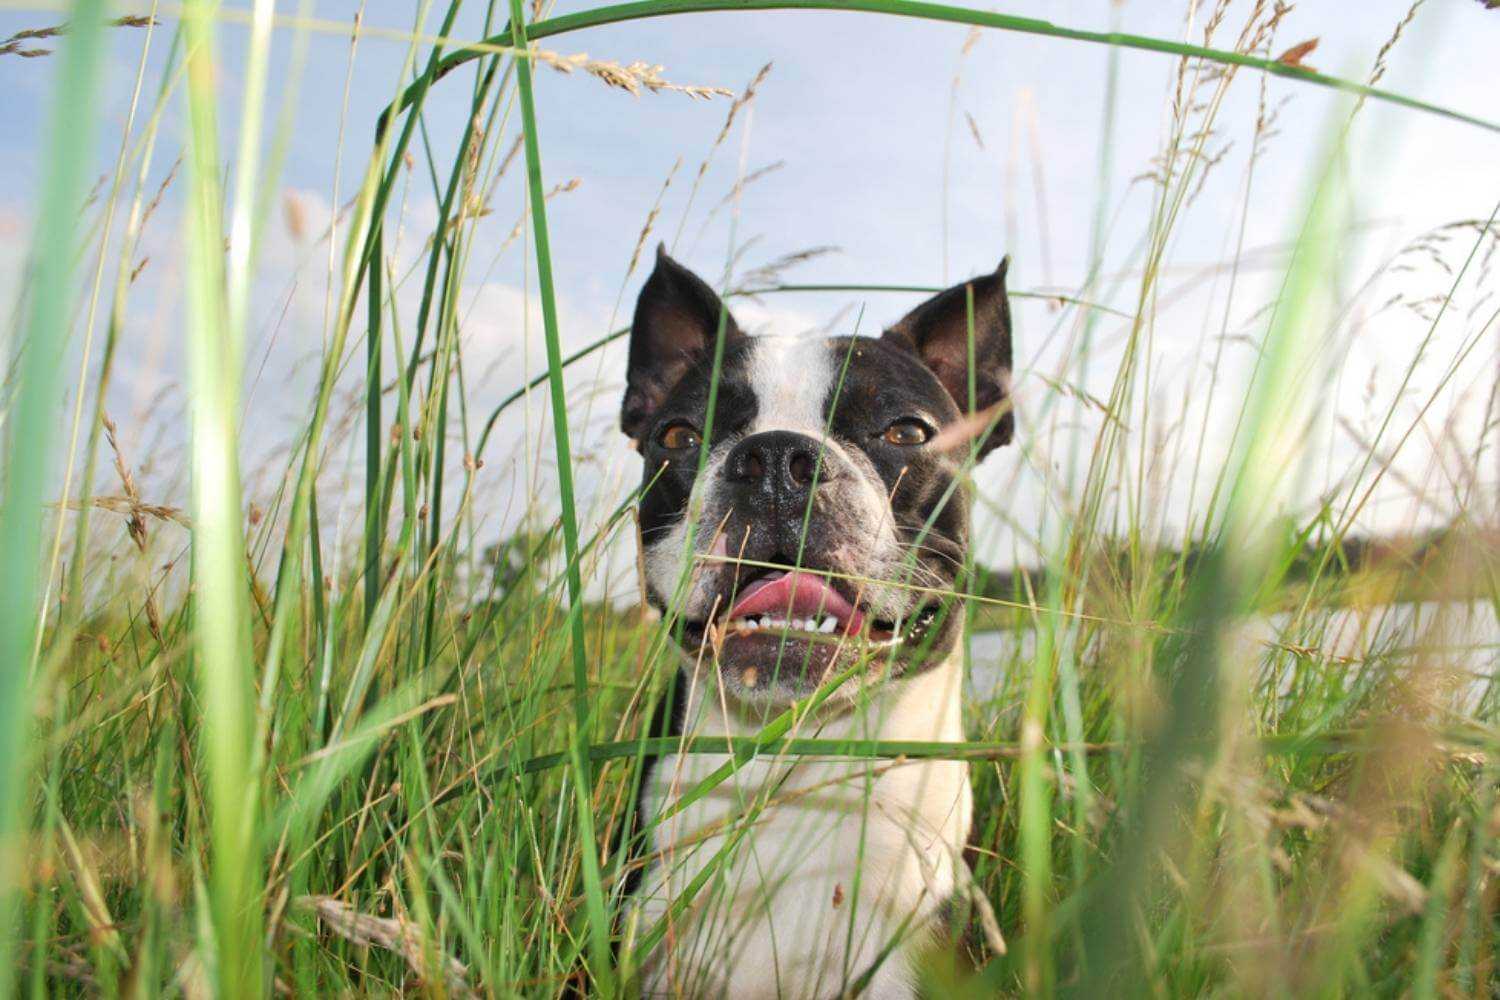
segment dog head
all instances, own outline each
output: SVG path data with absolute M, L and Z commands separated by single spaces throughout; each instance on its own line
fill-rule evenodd
M 946 658 L 956 642 L 960 616 L 949 612 L 970 532 L 963 469 L 1012 438 L 1010 318 L 1005 283 L 1006 261 L 993 273 L 942 291 L 877 337 L 794 338 L 745 335 L 712 288 L 661 250 L 634 315 L 621 424 L 645 459 L 640 521 L 648 598 L 656 608 L 681 619 L 680 638 L 690 659 L 720 677 L 728 695 L 745 703 L 782 704 L 813 691 L 834 673 L 864 662 L 868 678 L 903 676 Z

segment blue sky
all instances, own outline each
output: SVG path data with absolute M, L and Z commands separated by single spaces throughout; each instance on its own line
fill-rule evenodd
M 727 104 L 666 93 L 633 97 L 582 75 L 539 74 L 540 135 L 547 183 L 580 182 L 548 204 L 565 341 L 582 345 L 626 318 L 643 274 L 625 270 L 645 218 L 679 158 L 654 237 L 674 242 L 678 256 L 717 283 L 734 238 L 741 272 L 810 247 L 838 246 L 786 275 L 793 281 L 942 284 L 989 268 L 1010 252 L 1013 288 L 1076 292 L 1087 274 L 1092 227 L 1101 202 L 1109 225 L 1098 298 L 1131 313 L 1139 287 L 1139 249 L 1157 193 L 1145 175 L 1164 142 L 1177 61 L 1157 54 L 1120 51 L 1110 159 L 1101 169 L 1108 48 L 988 31 L 964 54 L 967 27 L 817 11 L 694 15 L 599 28 L 545 42 L 560 53 L 663 64 L 670 81 L 741 89 L 765 62 L 774 63 L 751 110 L 713 159 L 689 211 L 690 183 L 723 121 Z M 1225 153 L 1175 227 L 1149 329 L 1154 406 L 1141 433 L 1166 443 L 1160 466 L 1142 465 L 1154 516 L 1169 535 L 1189 516 L 1192 490 L 1181 461 L 1207 433 L 1209 461 L 1226 443 L 1233 393 L 1205 402 L 1206 360 L 1226 332 L 1226 371 L 1247 371 L 1329 132 L 1348 116 L 1349 99 L 1282 79 L 1264 86 L 1278 125 L 1256 164 L 1247 212 L 1244 190 L 1262 78 L 1243 71 L 1229 89 L 1207 148 Z M 1442 292 L 1474 239 L 1452 237 L 1360 290 L 1379 265 L 1424 232 L 1453 221 L 1487 217 L 1500 195 L 1500 135 L 1371 102 L 1358 114 L 1341 174 L 1354 223 L 1339 254 L 1348 308 L 1340 321 L 1335 398 L 1313 434 L 1314 471 L 1299 498 L 1305 505 L 1348 472 L 1373 415 L 1397 405 L 1403 430 L 1438 386 L 1444 363 L 1483 319 L 1484 280 L 1471 282 L 1432 339 L 1431 356 L 1398 399 L 1400 375 L 1431 325 L 1414 300 Z M 334 204 L 335 160 L 342 162 L 341 201 L 359 180 L 376 113 L 394 91 L 405 46 L 368 36 L 358 46 L 347 113 L 342 109 L 348 38 L 311 32 L 274 218 L 268 218 L 250 337 L 250 397 L 244 447 L 251 491 L 269 491 L 309 398 L 312 360 L 323 338 L 327 250 L 312 239 Z M 980 472 L 987 550 L 997 562 L 1023 556 L 1058 488 L 1047 484 L 1069 433 L 1092 434 L 1098 416 L 1057 388 L 1060 376 L 1085 393 L 1107 394 L 1127 325 L 1108 316 L 1097 326 L 1098 354 L 1081 374 L 1060 367 L 1078 316 L 1034 301 L 1018 304 L 1016 353 L 1024 448 L 1007 449 Z M 145 238 L 152 261 L 134 291 L 111 412 L 165 495 L 184 497 L 176 453 L 182 440 L 178 183 Z M 479 227 L 466 283 L 464 330 L 474 409 L 484 409 L 542 367 L 541 333 L 523 241 L 498 256 L 522 208 L 514 170 Z M 1500 12 L 1449 0 L 1424 4 L 1390 58 L 1382 87 L 1496 118 Z M 0 57 L 0 132 L 0 308 L 12 315 L 37 183 L 43 121 L 56 61 Z M 1381 0 L 1353 3 L 1302 3 L 1284 20 L 1272 49 L 1319 38 L 1308 62 L 1324 71 L 1363 80 L 1409 4 Z M 569 376 L 584 482 L 601 505 L 639 473 L 613 429 L 624 353 L 614 350 Z M 1497 334 L 1490 333 L 1396 459 L 1413 484 L 1462 472 L 1442 456 L 1444 435 L 1481 435 L 1475 403 L 1495 381 Z M 550 479 L 537 423 L 546 402 L 538 396 L 506 426 L 486 462 L 487 531 L 505 531 Z M 915 303 L 915 295 L 784 295 L 735 307 L 744 326 L 786 334 L 832 326 L 873 333 Z M 1004 3 L 1001 9 L 1073 26 L 1200 40 L 1205 11 L 1189 22 L 1183 2 Z M 114 31 L 99 172 L 114 162 L 144 33 Z M 426 131 L 440 165 L 464 128 L 471 72 L 442 81 L 427 105 Z M 1385 483 L 1365 522 L 1383 531 L 1442 517 L 1398 482 Z M 224 148 L 233 149 L 245 31 L 235 22 L 221 27 Z M 403 261 L 426 235 L 436 203 L 419 153 L 403 214 Z M 181 97 L 171 103 L 149 185 L 160 184 L 182 144 Z M 294 32 L 277 32 L 270 108 L 292 76 Z M 410 30 L 415 4 L 370 3 L 365 24 Z M 0 16 L 0 37 L 58 18 L 8 7 Z M 336 424 L 330 469 L 358 448 L 358 425 Z M 707 217 L 741 175 L 777 164 L 729 207 Z M 1234 2 L 1215 42 L 1227 48 L 1252 5 Z M 157 33 L 146 77 L 148 94 L 157 88 L 169 33 Z M 347 24 L 355 5 L 317 2 L 315 16 Z M 1227 268 L 1244 226 L 1245 253 L 1231 300 Z M 453 33 L 473 38 L 483 30 L 477 5 Z

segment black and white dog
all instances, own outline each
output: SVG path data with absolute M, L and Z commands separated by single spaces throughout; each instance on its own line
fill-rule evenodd
M 663 715 L 673 735 L 747 736 L 839 674 L 854 674 L 787 735 L 838 739 L 961 740 L 962 665 L 955 652 L 961 616 L 950 612 L 969 535 L 963 467 L 1010 439 L 1010 321 L 1003 262 L 995 272 L 938 294 L 876 338 L 746 337 L 710 287 L 663 252 L 638 298 L 621 423 L 644 457 L 641 536 L 648 600 L 680 623 L 682 673 Z M 631 924 L 641 935 L 664 919 L 666 929 L 639 969 L 645 995 L 752 997 L 912 996 L 917 952 L 930 945 L 969 878 L 961 856 L 971 823 L 971 794 L 965 762 L 756 757 L 705 794 L 688 794 L 731 758 L 706 753 L 657 757 L 642 781 L 639 815 L 648 833 L 646 866 L 633 894 Z

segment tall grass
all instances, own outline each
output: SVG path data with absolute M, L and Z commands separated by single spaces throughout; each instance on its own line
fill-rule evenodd
M 570 739 L 578 813 L 578 827 L 594 986 L 607 998 L 614 990 L 609 943 L 609 928 L 601 885 L 592 802 L 588 791 L 593 787 L 591 762 L 586 752 L 592 729 L 582 603 L 583 591 L 567 409 L 552 268 L 530 61 L 522 58 L 516 62 L 517 95 L 525 145 L 528 211 L 534 223 L 535 253 L 542 310 L 561 508 L 560 525 L 564 548 L 574 715 Z M 511 37 L 518 50 L 527 51 L 525 19 L 521 0 L 510 0 Z
M 15 373 L 15 388 L 6 416 L 4 499 L 0 506 L 0 566 L 11 591 L 0 607 L 0 758 L 0 837 L 7 846 L 0 855 L 0 942 L 9 942 L 16 928 L 15 887 L 24 865 L 24 854 L 16 847 L 27 839 L 29 820 L 27 770 L 35 751 L 29 739 L 37 662 L 35 654 L 41 570 L 42 504 L 53 467 L 55 415 L 70 294 L 73 253 L 71 218 L 85 188 L 84 161 L 90 153 L 95 124 L 90 113 L 100 76 L 102 5 L 81 1 L 74 12 L 75 31 L 50 116 L 48 159 L 54 166 L 43 189 L 34 245 L 34 278 Z M 13 967 L 8 964 L 0 974 L 0 995 L 13 989 Z
M 247 497 L 238 458 L 250 297 L 280 157 L 261 163 L 269 53 L 279 28 L 334 28 L 251 5 L 236 156 L 221 162 L 217 36 L 229 10 L 195 0 L 170 25 L 173 49 L 140 136 L 124 135 L 114 177 L 136 177 L 124 242 L 77 222 L 94 131 L 87 115 L 102 74 L 101 11 L 81 1 L 60 46 L 53 134 L 10 384 L 0 556 L 11 590 L 0 611 L 0 834 L 1 946 L 32 993 L 265 995 L 416 990 L 437 994 L 556 995 L 574 987 L 628 995 L 641 954 L 667 931 L 624 920 L 623 885 L 641 859 L 613 846 L 629 823 L 642 755 L 676 745 L 648 736 L 650 711 L 672 672 L 674 620 L 589 593 L 639 593 L 606 557 L 632 530 L 633 494 L 586 501 L 573 479 L 584 362 L 624 333 L 616 329 L 564 357 L 533 74 L 561 65 L 638 93 L 672 87 L 651 67 L 568 59 L 535 43 L 617 21 L 725 9 L 812 8 L 916 17 L 1172 56 L 1176 87 L 1148 231 L 1139 235 L 1128 287 L 1104 276 L 1107 202 L 1101 197 L 1089 269 L 1070 295 L 1038 292 L 1077 349 L 1049 384 L 1018 438 L 1028 464 L 1064 470 L 1045 511 L 1005 513 L 1039 541 L 1039 573 L 972 574 L 959 594 L 972 629 L 1002 641 L 968 653 L 975 683 L 967 743 L 832 742 L 802 731 L 808 703 L 770 720 L 756 738 L 692 744 L 728 762 L 684 798 L 703 797 L 752 756 L 971 760 L 976 792 L 974 931 L 926 970 L 933 994 L 1494 993 L 1500 987 L 1494 614 L 1500 603 L 1494 521 L 1478 470 L 1493 440 L 1493 411 L 1460 479 L 1441 485 L 1461 515 L 1431 544 L 1357 566 L 1348 557 L 1355 518 L 1419 427 L 1387 412 L 1347 484 L 1311 511 L 1290 504 L 1310 479 L 1308 433 L 1337 378 L 1346 187 L 1347 115 L 1331 123 L 1274 307 L 1256 328 L 1254 374 L 1240 387 L 1215 348 L 1211 386 L 1237 412 L 1232 457 L 1216 469 L 1190 441 L 1188 468 L 1207 494 L 1182 537 L 1164 539 L 1146 509 L 1161 463 L 1151 431 L 1170 417 L 1152 383 L 1156 310 L 1171 243 L 1213 159 L 1206 149 L 1229 88 L 1264 73 L 1493 131 L 1493 122 L 1271 58 L 1279 9 L 1259 4 L 1227 45 L 1216 5 L 1200 45 L 904 0 L 650 0 L 547 18 L 516 1 L 486 8 L 483 40 L 452 38 L 460 6 L 416 9 L 397 79 L 368 81 L 390 95 L 348 211 L 329 226 L 333 302 L 312 396 L 265 497 Z M 128 298 L 159 121 L 172 101 L 185 101 L 186 348 L 190 362 L 191 514 L 147 501 L 102 404 Z M 514 154 L 525 164 L 518 233 L 538 290 L 546 373 L 502 397 L 483 419 L 460 333 L 472 260 L 491 256 L 480 226 Z M 76 296 L 71 265 L 87 239 L 119 274 L 105 351 L 77 379 L 108 445 L 121 495 L 91 495 L 100 430 L 86 435 L 84 496 L 56 513 L 77 544 L 61 611 L 40 603 L 62 353 Z M 527 528 L 487 550 L 475 493 L 493 427 L 545 387 L 557 502 L 526 483 Z M 318 486 L 339 471 L 330 437 L 363 421 L 357 515 L 328 518 Z M 1472 244 L 1404 371 L 1405 390 L 1465 277 L 1486 279 L 1494 216 L 1458 231 Z M 1106 399 L 1081 391 L 1102 316 L 1126 322 L 1127 338 Z M 407 187 L 425 172 L 439 206 L 414 263 L 400 259 Z M 438 100 L 466 108 L 452 163 L 438 163 L 423 109 Z M 1496 316 L 1476 312 L 1422 412 L 1495 331 Z M 869 297 L 918 287 L 797 284 L 768 276 L 728 297 L 835 290 Z M 1059 413 L 1078 397 L 1102 414 L 1096 433 L 1058 427 Z M 127 520 L 129 546 L 87 529 L 87 512 Z M 1105 100 L 1099 173 L 1109 176 L 1114 98 Z M 677 906 L 717 877 L 712 865 Z M 745 106 L 736 102 L 709 157 Z

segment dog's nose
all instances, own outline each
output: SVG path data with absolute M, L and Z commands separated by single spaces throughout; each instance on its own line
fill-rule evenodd
M 765 490 L 785 496 L 805 496 L 816 480 L 820 485 L 837 477 L 837 467 L 819 441 L 808 436 L 788 431 L 770 431 L 752 435 L 741 440 L 730 453 L 726 461 L 725 471 L 728 479 L 751 491 Z

